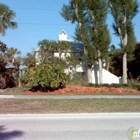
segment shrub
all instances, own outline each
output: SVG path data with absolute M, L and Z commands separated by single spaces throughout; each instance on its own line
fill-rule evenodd
M 6 86 L 6 80 L 2 77 L 0 77 L 0 89 L 4 89 Z
M 84 77 L 82 73 L 80 72 L 76 72 L 75 74 L 74 72 L 72 79 L 71 78 L 69 74 L 68 81 L 69 86 L 70 85 L 74 85 L 85 86 L 86 85 L 87 87 L 87 83 L 84 79 Z
M 135 89 L 140 91 L 140 85 L 135 83 L 127 84 L 114 84 L 116 83 L 112 84 L 97 84 L 89 83 L 88 86 L 93 87 L 103 87 L 104 86 L 109 88 L 113 87 L 114 88 L 130 88 Z
M 29 84 L 32 88 L 34 90 L 40 90 L 44 91 L 48 90 L 52 89 L 51 90 L 64 87 L 66 85 L 67 81 L 67 76 L 64 72 L 63 68 L 58 64 L 55 65 L 51 63 L 47 62 L 41 62 L 40 64 L 35 66 L 36 67 L 32 67 L 27 70 L 23 76 L 22 74 L 21 80 L 23 84 Z

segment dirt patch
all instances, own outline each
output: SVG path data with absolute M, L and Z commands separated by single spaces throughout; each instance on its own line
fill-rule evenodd
M 5 89 L 0 89 L 0 93 L 1 93 L 5 92 Z
M 53 94 L 51 95 L 58 94 L 75 94 L 73 95 L 78 94 L 86 94 L 90 95 L 95 94 L 121 94 L 121 95 L 125 94 L 123 95 L 128 94 L 140 94 L 140 91 L 134 89 L 126 88 L 117 88 L 109 87 L 111 88 L 107 87 L 99 87 L 101 88 L 96 87 L 80 86 L 73 85 L 69 85 L 64 88 L 52 91 L 43 92 L 39 91 L 33 92 L 35 91 L 27 90 L 22 91 L 22 93 L 27 94 Z

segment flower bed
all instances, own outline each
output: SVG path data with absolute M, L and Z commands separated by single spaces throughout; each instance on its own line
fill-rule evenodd
M 25 94 L 53 94 L 51 95 L 56 94 L 89 94 L 87 95 L 96 94 L 140 94 L 140 91 L 134 89 L 126 88 L 118 88 L 110 87 L 110 88 L 103 86 L 105 87 L 95 87 L 81 86 L 71 85 L 67 85 L 65 88 L 52 91 L 43 92 L 39 91 L 35 92 L 28 90 L 22 92 Z

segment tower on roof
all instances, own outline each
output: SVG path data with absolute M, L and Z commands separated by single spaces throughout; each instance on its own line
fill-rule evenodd
M 65 31 L 63 30 L 59 33 L 58 37 L 59 35 L 59 41 L 67 41 L 67 35 Z

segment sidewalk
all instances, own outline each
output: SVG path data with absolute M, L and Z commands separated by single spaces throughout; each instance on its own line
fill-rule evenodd
M 140 99 L 140 95 L 0 95 L 0 99 Z

